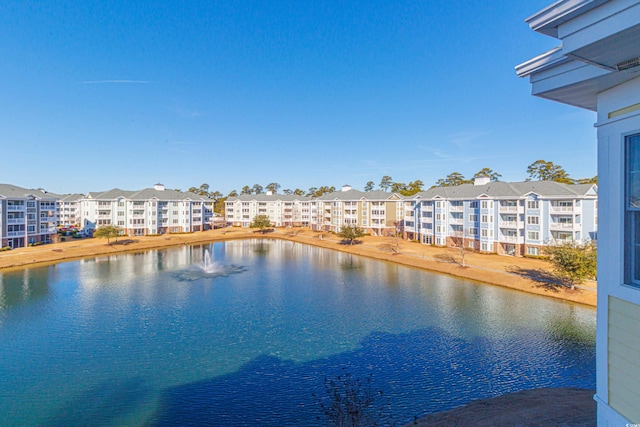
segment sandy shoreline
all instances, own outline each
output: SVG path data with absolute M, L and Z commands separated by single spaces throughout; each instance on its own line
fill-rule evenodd
M 67 261 L 82 258 L 183 245 L 206 243 L 235 239 L 260 238 L 277 238 L 355 254 L 455 276 L 467 279 L 595 307 L 596 303 L 596 283 L 591 281 L 575 291 L 549 283 L 549 264 L 543 260 L 466 252 L 465 257 L 466 267 L 462 267 L 460 261 L 461 255 L 459 249 L 434 247 L 406 241 L 399 241 L 399 253 L 393 253 L 397 243 L 388 237 L 365 236 L 357 245 L 344 245 L 336 235 L 314 232 L 307 229 L 281 229 L 265 234 L 257 233 L 252 230 L 232 228 L 185 234 L 137 237 L 120 239 L 117 244 L 108 244 L 104 239 L 74 239 L 70 237 L 64 242 L 0 252 L 0 270 Z

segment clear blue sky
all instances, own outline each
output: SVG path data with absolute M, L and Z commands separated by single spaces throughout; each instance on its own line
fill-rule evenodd
M 428 186 L 455 170 L 468 177 L 488 166 L 512 182 L 526 179 L 526 166 L 541 158 L 563 166 L 574 179 L 596 175 L 595 113 L 532 97 L 529 82 L 516 76 L 514 66 L 558 45 L 558 40 L 532 32 L 523 20 L 549 4 L 550 0 L 457 1 L 227 1 L 150 2 L 146 1 L 59 1 L 42 2 L 3 0 L 0 9 L 0 182 L 61 193 L 146 188 L 158 182 L 183 190 L 205 183 L 225 194 L 244 185 L 278 183 L 289 189 L 349 184 L 360 190 L 369 179 L 378 184 L 383 174 L 405 183 L 419 178 Z

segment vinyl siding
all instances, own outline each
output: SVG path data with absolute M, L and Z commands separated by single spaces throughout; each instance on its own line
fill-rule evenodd
M 640 423 L 640 406 L 635 400 L 640 394 L 640 306 L 614 297 L 609 297 L 608 348 L 609 386 L 609 405 L 632 422 Z

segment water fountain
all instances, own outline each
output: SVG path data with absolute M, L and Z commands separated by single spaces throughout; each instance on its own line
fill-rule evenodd
M 177 276 L 180 280 L 187 281 L 193 281 L 206 278 L 226 277 L 231 274 L 239 273 L 245 271 L 244 266 L 227 265 L 216 262 L 212 251 L 205 249 L 201 262 L 199 262 L 191 266 L 188 270 L 184 270 L 178 273 Z
M 205 254 L 204 252 L 203 261 L 199 265 L 202 271 L 207 274 L 213 274 L 218 273 L 222 270 L 220 265 L 216 263 L 213 256 L 210 252 L 209 249 L 205 249 Z

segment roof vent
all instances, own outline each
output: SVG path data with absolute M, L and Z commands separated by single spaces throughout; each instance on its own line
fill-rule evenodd
M 342 186 L 342 191 L 345 192 L 349 191 L 353 188 L 350 185 L 346 184 Z
M 163 184 L 159 183 L 158 183 L 154 185 L 154 189 L 158 191 L 163 191 L 165 190 L 165 186 Z
M 640 66 L 640 57 L 636 57 L 631 59 L 623 61 L 617 64 L 616 63 L 616 67 L 617 71 L 621 71 L 629 69 Z

